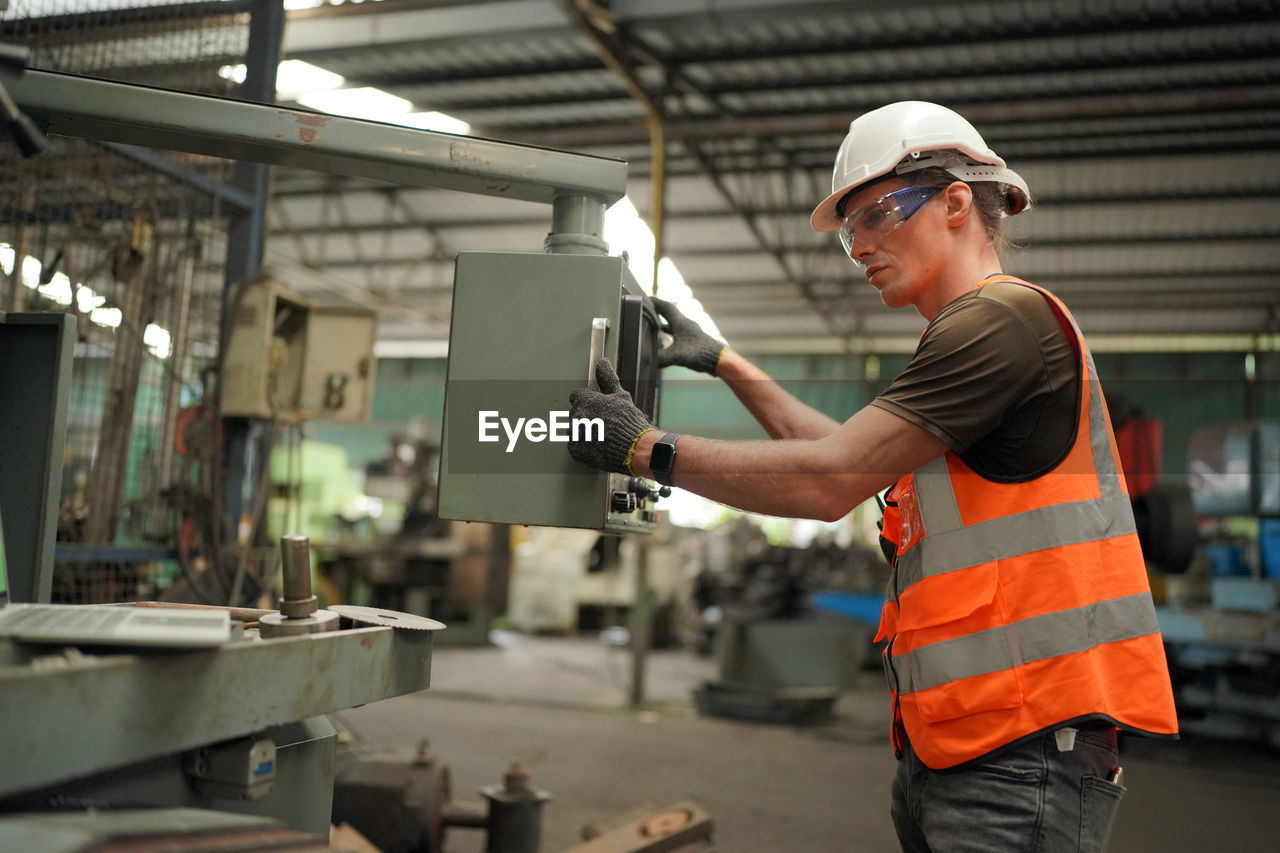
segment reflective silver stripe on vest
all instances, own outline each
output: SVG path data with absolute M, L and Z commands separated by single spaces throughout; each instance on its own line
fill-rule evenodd
M 1111 444 L 1109 422 L 1091 354 L 1084 350 L 1089 396 L 1089 438 L 1100 498 L 1052 505 L 964 527 L 944 456 L 937 457 L 914 471 L 913 479 L 925 535 L 914 548 L 896 557 L 892 588 L 899 593 L 924 578 L 1059 546 L 1095 541 L 1137 532 L 1129 499 L 1124 493 Z
M 1105 498 L 1123 494 L 1115 457 L 1112 450 L 1109 425 L 1109 418 L 1105 411 L 1101 386 L 1098 379 L 1091 354 L 1086 350 L 1085 356 L 1089 375 L 1090 407 L 1090 437 L 1092 454 L 1097 474 L 1100 494 Z
M 992 673 L 1023 664 L 1087 650 L 1095 646 L 1149 635 L 1158 632 L 1158 624 L 1150 592 L 1146 592 L 1025 619 L 1010 624 L 925 646 L 892 658 L 899 694 L 913 693 L 965 678 Z
M 1055 547 L 1105 539 L 1133 533 L 1136 529 L 1129 498 L 1123 494 L 1119 496 L 1051 505 L 1008 516 L 1003 516 L 936 536 L 929 532 L 914 548 L 898 556 L 894 563 L 898 594 L 924 578 Z
M 924 464 L 913 473 L 919 507 L 924 529 L 928 535 L 943 534 L 963 528 L 963 522 L 951 483 L 946 456 L 941 455 Z

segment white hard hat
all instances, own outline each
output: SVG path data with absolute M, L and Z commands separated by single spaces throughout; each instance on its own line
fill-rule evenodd
M 832 193 L 812 212 L 811 225 L 817 231 L 834 231 L 840 227 L 842 219 L 837 210 L 840 200 L 857 187 L 891 173 L 902 174 L 939 166 L 965 182 L 994 181 L 1007 185 L 1010 197 L 1009 216 L 1029 207 L 1030 194 L 1025 181 L 988 147 L 976 129 L 958 113 L 937 104 L 918 101 L 905 101 L 888 105 L 864 114 L 853 121 L 836 157 L 832 181 Z

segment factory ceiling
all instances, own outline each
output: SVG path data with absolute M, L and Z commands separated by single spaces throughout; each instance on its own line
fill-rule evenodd
M 292 11 L 285 31 L 284 54 L 344 76 L 347 86 L 370 86 L 465 121 L 474 135 L 625 159 L 630 167 L 629 198 L 649 218 L 655 162 L 643 98 L 661 114 L 666 144 L 665 251 L 731 343 L 747 351 L 799 353 L 910 349 L 923 324 L 914 313 L 886 310 L 830 237 L 809 230 L 808 212 L 829 190 L 831 161 L 852 117 L 888 102 L 915 98 L 950 105 L 976 124 L 991 146 L 1028 180 L 1037 209 L 1009 222 L 1019 246 L 1006 257 L 1005 269 L 1056 290 L 1074 309 L 1085 331 L 1112 348 L 1193 347 L 1194 336 L 1280 332 L 1280 2 L 1272 0 L 712 0 L 389 0 Z M 549 208 L 529 203 L 393 186 L 281 168 L 275 172 L 269 243 L 270 256 L 322 270 L 305 279 L 316 292 L 367 292 L 400 309 L 385 312 L 381 337 L 429 348 L 446 338 L 454 253 L 471 250 L 539 251 L 551 220 Z

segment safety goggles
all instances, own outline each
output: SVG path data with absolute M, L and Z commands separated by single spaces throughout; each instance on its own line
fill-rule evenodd
M 845 217 L 838 232 L 840 241 L 847 256 L 851 253 L 853 242 L 857 235 L 880 238 L 901 226 L 930 199 L 940 192 L 940 188 L 922 187 L 907 187 L 886 194 L 875 201 L 852 212 Z

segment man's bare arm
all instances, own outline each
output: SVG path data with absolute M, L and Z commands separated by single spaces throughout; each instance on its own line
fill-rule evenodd
M 947 450 L 947 446 L 924 429 L 879 408 L 866 406 L 830 435 L 814 440 L 725 442 L 684 435 L 679 439 L 672 481 L 674 485 L 715 501 L 747 511 L 783 517 L 801 517 L 832 521 L 843 517 L 853 508 L 904 475 Z M 639 476 L 652 477 L 648 464 L 652 446 L 663 434 L 655 429 L 639 437 L 631 467 Z
M 839 422 L 795 398 L 761 369 L 731 349 L 726 349 L 722 355 L 716 370 L 716 376 L 726 382 L 741 402 L 773 439 L 817 439 L 832 435 L 840 426 Z

